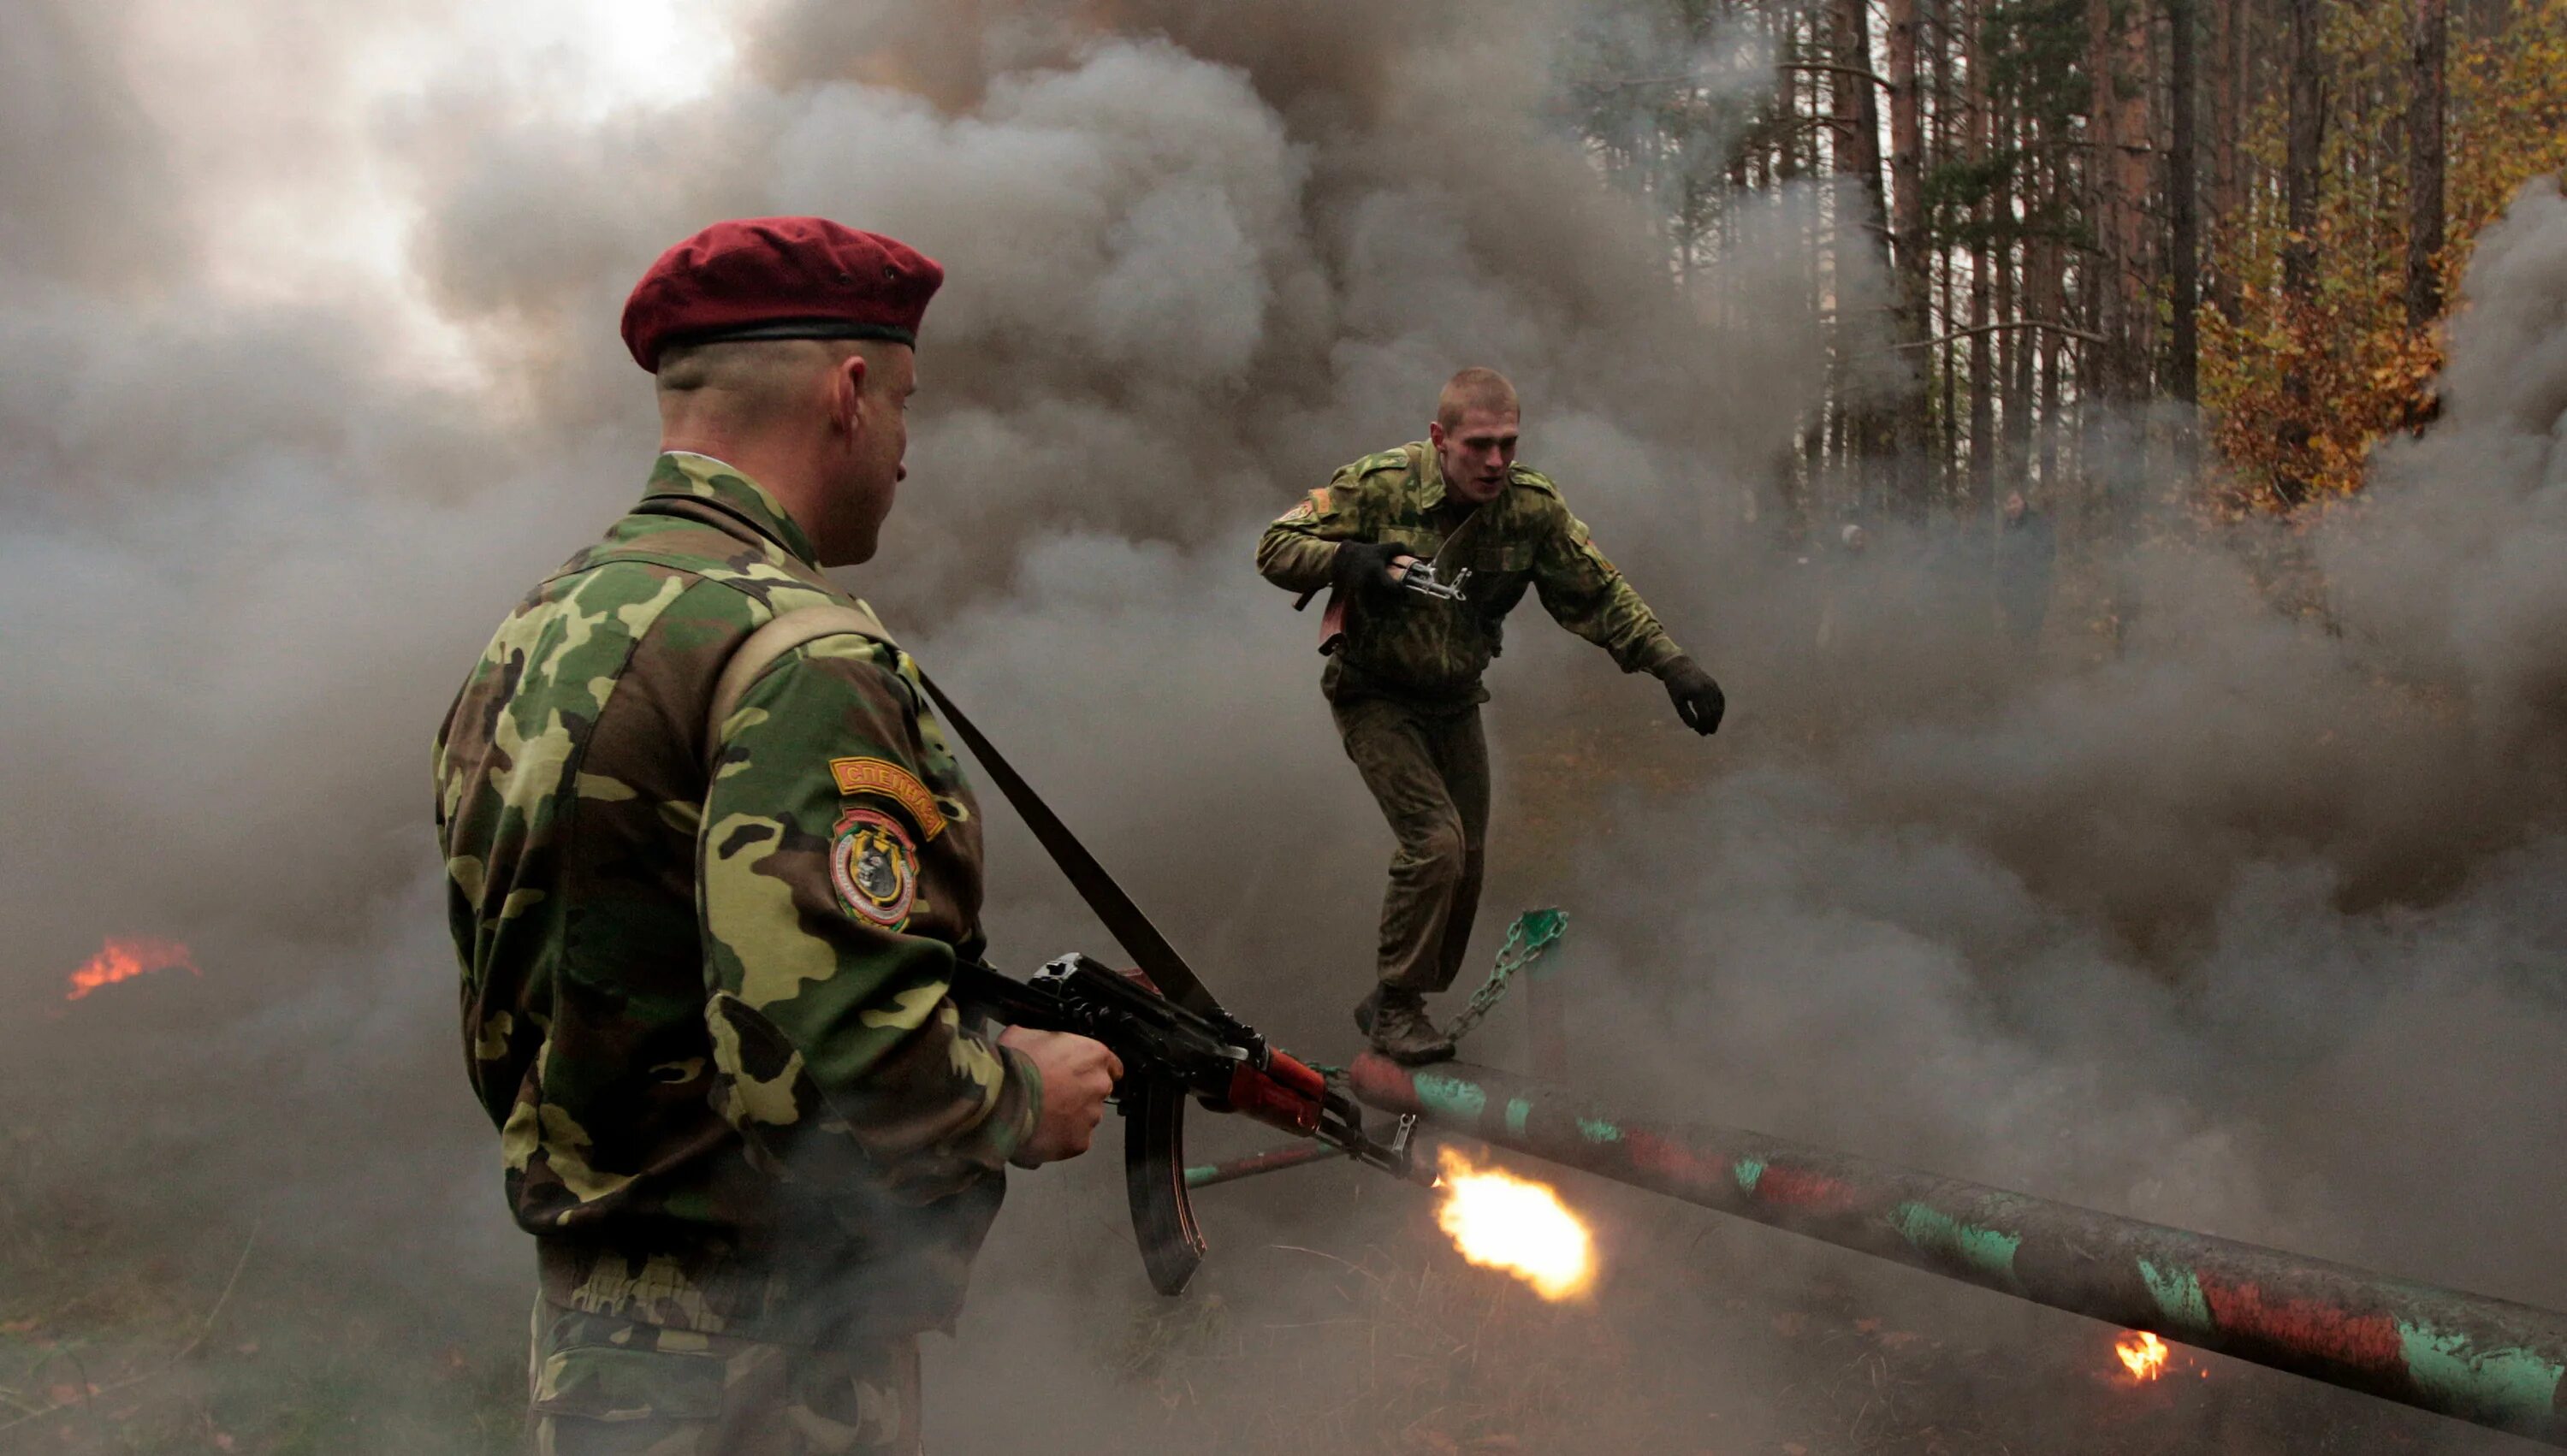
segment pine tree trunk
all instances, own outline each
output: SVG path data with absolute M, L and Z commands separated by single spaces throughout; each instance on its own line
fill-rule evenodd
M 2194 55 L 2195 0 L 2166 0 L 2170 32 L 2169 57 L 2169 141 L 2166 181 L 2168 222 L 2169 344 L 2164 394 L 2185 405 L 2197 403 L 2197 325 L 2200 249 L 2195 145 L 2197 106 Z
M 2065 246 L 2054 230 L 2057 207 L 2066 182 L 2050 128 L 2037 126 L 2037 153 L 2041 158 L 2045 211 L 2054 219 L 2053 226 L 2036 240 L 2029 296 L 2030 310 L 2048 325 L 2066 322 L 2068 313 L 2065 285 Z M 2053 327 L 2039 330 L 2038 388 L 2035 427 L 2038 437 L 2037 460 L 2042 489 L 2053 509 L 2066 503 L 2060 448 L 2062 356 L 2067 338 Z
M 2133 41 L 2139 30 L 2130 12 L 2117 10 L 2115 0 L 2089 0 L 2087 8 L 2089 57 L 2093 84 L 2090 118 L 2089 193 L 2096 247 L 2086 260 L 2088 326 L 2098 337 L 2085 352 L 2079 408 L 2083 476 L 2089 484 L 2089 535 L 2120 535 L 2134 523 L 2134 506 L 2144 477 L 2144 439 L 2134 405 L 2144 394 L 2146 313 L 2139 287 L 2142 252 L 2139 208 L 2146 177 L 2144 56 L 2134 66 Z
M 1918 64 L 1918 0 L 1886 0 L 1885 71 L 1890 93 L 1891 223 L 1897 284 L 1897 340 L 1902 358 L 1913 372 L 1898 404 L 1895 475 L 1899 507 L 1910 514 L 1920 512 L 1925 504 L 1929 423 L 1927 391 L 1932 362 L 1923 347 L 1930 336 L 1930 258 L 1923 200 L 1923 136 Z
M 1968 457 L 1962 503 L 1965 514 L 1974 518 L 1985 513 L 1990 501 L 1995 461 L 1995 362 L 2001 342 L 1991 326 L 1997 323 L 1994 278 L 1997 254 L 1992 235 L 2002 183 L 1992 183 L 1973 208 L 1974 235 L 1970 252 L 1969 326 L 1974 332 L 1970 340 Z M 1968 88 L 1967 129 L 1969 158 L 1983 170 L 1994 149 L 1995 108 L 1986 77 L 1979 4 L 1974 0 L 1965 7 L 1965 29 L 1960 41 Z
M 2213 217 L 2230 218 L 2242 211 L 2246 195 L 2246 179 L 2238 142 L 2243 123 L 2241 108 L 2241 78 L 2247 39 L 2246 0 L 2209 0 L 2210 12 L 2206 133 L 2210 144 L 2208 189 Z M 2214 266 L 2209 276 L 2209 300 L 2232 324 L 2241 316 L 2242 296 L 2237 280 L 2227 268 Z
M 2447 30 L 2444 0 L 2416 0 L 2411 35 L 2410 100 L 2407 121 L 2408 143 L 2408 216 L 2405 300 L 2408 325 L 2421 330 L 2440 315 L 2443 300 L 2438 261 L 2444 241 L 2445 103 L 2445 66 Z
M 1794 69 L 1783 74 L 1780 107 L 1781 183 L 1789 188 L 1817 166 L 1818 128 L 1802 124 L 1803 92 L 1816 86 L 1817 73 Z M 1817 414 L 1804 418 L 1799 435 L 1800 449 L 1796 472 L 1786 479 L 1784 528 L 1795 536 L 1807 527 L 1812 499 L 1819 489 L 1824 465 L 1827 413 L 1824 401 Z M 1821 259 L 1821 221 L 1813 214 L 1803 213 L 1802 248 L 1804 296 L 1812 319 L 1820 317 L 1824 292 Z M 1816 24 L 1808 10 L 1794 10 L 1787 15 L 1778 53 L 1794 61 L 1808 56 L 1803 26 Z M 1816 117 L 1815 94 L 1810 109 Z
M 1835 152 L 1838 169 L 1852 183 L 1836 196 L 1837 256 L 1849 273 L 1855 258 L 1866 258 L 1886 272 L 1890 262 L 1880 146 L 1880 116 L 1875 86 L 1867 78 L 1872 68 L 1866 0 L 1834 0 L 1838 71 L 1830 76 L 1836 109 Z M 1844 505 L 1853 507 L 1867 497 L 1874 486 L 1870 476 L 1888 440 L 1877 411 L 1867 402 L 1850 400 L 1840 393 L 1846 438 L 1840 457 L 1851 464 L 1852 488 Z M 1844 293 L 1839 291 L 1840 313 L 1837 322 L 1840 362 L 1850 348 L 1871 347 L 1869 334 L 1842 315 Z
M 2283 250 L 2283 290 L 2295 301 L 2305 302 L 2314 294 L 2314 257 L 2324 123 L 2324 98 L 2320 30 L 2323 18 L 2320 0 L 2287 0 L 2289 28 L 2288 113 L 2285 173 L 2286 225 L 2290 233 Z
M 1999 498 L 2005 489 L 2016 488 L 2027 465 L 2031 397 L 2029 363 L 2036 343 L 2031 330 L 2021 327 L 2030 317 L 2023 306 L 2022 271 L 2025 257 L 2010 229 L 2000 236 L 1993 279 L 1995 321 L 2010 326 L 1997 335 L 1996 427 L 1991 433 L 1990 497 Z
M 2322 20 L 2320 0 L 2287 0 L 2289 48 L 2288 107 L 2284 187 L 2287 236 L 2282 252 L 2283 293 L 2296 310 L 2312 305 L 2315 289 L 2315 255 L 2326 103 L 2320 35 Z M 2304 372 L 2286 368 L 2283 393 L 2289 409 L 2280 425 L 2271 481 L 2285 509 L 2296 508 L 2309 496 L 2311 416 L 2314 406 Z
M 1928 235 L 1936 241 L 1927 254 L 1934 281 L 1935 310 L 1929 320 L 1928 337 L 1945 340 L 1937 350 L 1937 409 L 1933 419 L 1933 472 L 1928 481 L 1928 498 L 1936 508 L 1947 508 L 1957 494 L 1963 431 L 1958 420 L 1961 340 L 1957 309 L 1960 256 L 1949 244 L 1949 218 L 1928 204 L 1923 208 Z M 1929 175 L 1956 153 L 1963 117 L 1955 101 L 1954 68 L 1957 60 L 1952 19 L 1955 0 L 1931 0 L 1925 29 L 1920 38 L 1931 76 L 1931 106 L 1925 136 L 1924 172 Z

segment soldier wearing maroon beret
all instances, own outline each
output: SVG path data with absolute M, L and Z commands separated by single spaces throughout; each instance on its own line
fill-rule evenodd
M 640 503 L 535 588 L 500 627 L 457 696 L 435 744 L 436 823 L 463 986 L 463 1039 L 472 1085 L 500 1134 L 510 1210 L 537 1242 L 539 1275 L 530 1387 L 538 1452 L 723 1456 L 915 1451 L 919 1443 L 917 1335 L 952 1323 L 1010 1162 L 1027 1167 L 1084 1152 L 1119 1064 L 1087 1038 L 966 1025 L 947 994 L 957 959 L 982 957 L 982 834 L 973 797 L 903 650 L 822 568 L 869 560 L 900 480 L 919 327 L 943 270 L 906 244 L 815 217 L 718 222 L 664 253 L 630 295 L 622 337 L 659 389 L 662 447 Z

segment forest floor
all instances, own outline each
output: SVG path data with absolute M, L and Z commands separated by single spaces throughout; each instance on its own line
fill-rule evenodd
M 1342 1306 L 1323 1351 L 1308 1329 L 1239 1316 L 1217 1296 L 1148 1306 L 1094 1352 L 1098 1382 L 1129 1397 L 1134 1450 L 1377 1453 L 1394 1456 L 1652 1450 L 1679 1456 L 1947 1456 L 2019 1453 L 2418 1453 L 2512 1449 L 2505 1439 L 2177 1347 L 2163 1376 L 2144 1384 L 2118 1367 L 2110 1328 L 2057 1315 L 2031 1340 L 2020 1329 L 1963 1339 L 1936 1330 L 1938 1291 L 1922 1278 L 1902 1308 L 1822 1276 L 1787 1303 L 1724 1285 L 1724 1257 L 1693 1258 L 1610 1284 L 1586 1301 L 1548 1306 L 1506 1276 L 1470 1269 L 1429 1248 L 1320 1254 Z M 504 1456 L 521 1450 L 522 1352 L 513 1338 L 449 1339 L 274 1267 L 252 1243 L 230 1270 L 183 1271 L 125 1258 L 112 1223 L 54 1222 L 39 1232 L 13 1219 L 0 1262 L 0 1452 L 38 1456 Z M 1710 1218 L 1685 1209 L 1651 1219 L 1660 1237 Z M 1347 1377 L 1345 1341 L 1369 1345 Z

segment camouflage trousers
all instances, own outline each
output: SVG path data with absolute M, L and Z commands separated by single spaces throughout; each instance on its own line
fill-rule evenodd
M 537 1301 L 529 1372 L 534 1456 L 915 1456 L 921 1450 L 919 1361 L 916 1337 L 903 1337 L 850 1348 L 822 1349 L 688 1332 L 563 1309 Z
M 1464 960 L 1482 888 L 1491 778 L 1478 706 L 1430 710 L 1381 698 L 1360 698 L 1331 706 L 1346 751 L 1381 808 L 1397 840 L 1382 908 L 1378 956 L 1379 978 L 1384 986 L 1438 993 L 1452 984 Z

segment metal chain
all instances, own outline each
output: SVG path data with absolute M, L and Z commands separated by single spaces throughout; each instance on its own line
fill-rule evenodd
M 1473 993 L 1461 1015 L 1444 1030 L 1447 1037 L 1458 1043 L 1503 1000 L 1515 977 L 1539 962 L 1564 933 L 1568 918 L 1566 912 L 1555 907 L 1524 912 L 1510 927 L 1489 978 Z

